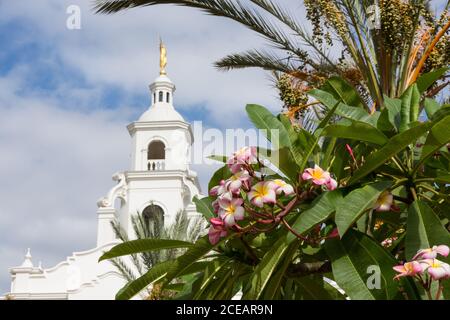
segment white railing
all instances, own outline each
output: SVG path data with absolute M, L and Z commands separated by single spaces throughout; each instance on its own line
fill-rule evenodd
M 155 159 L 151 160 L 148 160 L 147 165 L 147 169 L 150 171 L 161 171 L 165 170 L 165 160 Z

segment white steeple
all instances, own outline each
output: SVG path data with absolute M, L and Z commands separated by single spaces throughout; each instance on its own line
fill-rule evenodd
M 196 215 L 196 209 L 192 202 L 192 198 L 200 193 L 200 189 L 196 173 L 189 169 L 190 151 L 193 140 L 193 134 L 190 126 L 176 110 L 173 103 L 175 84 L 169 79 L 165 68 L 167 63 L 166 50 L 161 43 L 160 52 L 160 74 L 149 87 L 151 96 L 151 104 L 138 120 L 126 126 L 132 139 L 131 162 L 131 170 L 116 174 L 113 178 L 119 182 L 107 195 L 98 201 L 99 209 L 98 246 L 114 238 L 109 223 L 115 217 L 119 218 L 121 226 L 133 237 L 131 216 L 135 214 L 141 214 L 145 216 L 151 211 L 164 215 L 164 221 L 170 223 L 178 212 L 183 210 Z M 118 198 L 121 204 L 116 208 Z

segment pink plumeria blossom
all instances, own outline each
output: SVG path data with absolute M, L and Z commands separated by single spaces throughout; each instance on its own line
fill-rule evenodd
M 244 165 L 253 164 L 257 162 L 257 148 L 255 147 L 243 147 L 237 151 L 227 160 L 227 164 L 229 168 L 232 173 L 236 173 L 241 170 Z
M 219 210 L 219 214 L 222 219 L 227 227 L 230 227 L 236 224 L 236 221 L 243 220 L 245 211 L 242 205 L 244 200 L 240 198 L 233 198 L 231 199 L 227 198 L 219 199 L 219 204 L 220 208 Z
M 330 173 L 329 172 L 324 170 L 316 164 L 313 168 L 308 168 L 303 172 L 302 177 L 303 180 L 312 180 L 313 184 L 320 185 L 325 185 L 328 190 L 335 190 L 337 187 L 337 181 L 331 177 Z
M 279 194 L 283 193 L 286 195 L 292 195 L 294 192 L 294 188 L 291 186 L 293 185 L 287 184 L 284 180 L 278 179 L 273 180 L 273 182 L 275 185 L 275 190 L 276 194 L 281 195 Z
M 437 259 L 424 259 L 426 260 L 421 260 L 420 263 L 423 269 L 426 270 L 433 280 L 437 280 L 450 278 L 450 265 Z
M 220 240 L 220 238 L 225 237 L 227 234 L 227 229 L 226 229 L 223 221 L 219 218 L 212 218 L 211 220 L 210 218 L 211 226 L 209 230 L 208 235 L 210 243 L 214 245 L 218 243 Z
M 410 261 L 412 262 L 407 262 L 402 265 L 398 265 L 393 267 L 393 268 L 396 272 L 400 273 L 393 278 L 397 279 L 401 277 L 408 276 L 413 276 L 422 272 L 423 270 L 422 264 L 416 261 Z
M 317 185 L 323 185 L 327 183 L 331 178 L 330 173 L 326 171 L 325 171 L 317 165 L 315 165 L 314 168 L 308 168 L 303 172 L 302 177 L 303 180 L 312 180 L 313 183 Z
M 385 191 L 381 193 L 373 207 L 374 210 L 381 212 L 386 211 L 390 211 L 392 206 L 393 206 L 393 197 L 392 193 L 388 191 Z
M 225 186 L 227 190 L 228 190 L 234 194 L 239 194 L 241 187 L 243 186 L 248 189 L 250 185 L 251 177 L 248 172 L 249 171 L 243 170 L 236 173 L 232 176 L 225 182 Z
M 211 189 L 209 193 L 212 196 L 217 196 L 222 194 L 227 191 L 225 184 L 225 180 L 221 180 L 218 185 L 212 188 Z
M 334 179 L 330 177 L 329 181 L 326 184 L 327 189 L 331 191 L 336 189 L 337 187 L 337 181 Z
M 449 255 L 450 249 L 447 245 L 437 245 L 439 246 L 434 246 L 431 248 L 423 249 L 419 250 L 415 256 L 414 255 L 413 260 L 422 259 L 434 259 L 436 258 L 438 254 L 442 256 L 446 257 Z
M 271 181 L 261 181 L 254 185 L 251 190 L 248 194 L 248 196 L 252 204 L 258 207 L 263 207 L 265 203 L 272 204 L 276 203 L 276 184 Z
M 212 206 L 214 211 L 214 213 L 218 214 L 219 210 L 220 210 L 219 199 L 216 199 L 216 200 L 212 202 Z

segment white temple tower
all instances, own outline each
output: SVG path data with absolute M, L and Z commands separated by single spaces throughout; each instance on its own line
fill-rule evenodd
M 22 265 L 10 269 L 12 279 L 10 297 L 17 299 L 113 299 L 116 292 L 126 283 L 108 260 L 98 263 L 98 258 L 118 242 L 111 226 L 111 221 L 118 220 L 130 239 L 135 237 L 131 223 L 131 217 L 135 214 L 142 214 L 145 219 L 163 218 L 166 225 L 171 223 L 178 211 L 183 210 L 190 216 L 198 215 L 191 198 L 199 195 L 200 189 L 196 173 L 189 169 L 190 149 L 193 142 L 191 127 L 175 109 L 173 105 L 175 86 L 167 76 L 165 70 L 166 60 L 165 49 L 161 44 L 160 74 L 150 86 L 151 104 L 138 120 L 127 126 L 132 142 L 130 170 L 116 173 L 112 177 L 117 183 L 105 196 L 98 200 L 97 220 L 98 218 L 97 243 L 95 248 L 81 252 L 75 252 L 64 261 L 49 269 L 33 266 L 31 255 L 29 250 Z

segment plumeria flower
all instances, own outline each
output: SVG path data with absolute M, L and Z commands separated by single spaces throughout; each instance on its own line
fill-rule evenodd
M 314 168 L 307 168 L 302 175 L 302 179 L 305 180 L 312 180 L 314 184 L 319 185 L 323 185 L 327 183 L 331 178 L 330 173 L 326 171 L 325 171 L 317 165 L 315 165 Z
M 230 169 L 231 173 L 236 173 L 242 169 L 243 165 L 248 164 L 253 164 L 257 162 L 257 151 L 256 147 L 244 147 L 237 151 L 228 159 L 227 164 Z
M 417 261 L 410 261 L 412 262 L 407 262 L 402 265 L 394 266 L 393 268 L 396 272 L 400 273 L 393 278 L 397 279 L 401 277 L 408 276 L 413 276 L 422 272 L 423 268 L 421 264 Z
M 212 218 L 211 220 L 210 218 L 211 226 L 209 230 L 208 235 L 210 243 L 214 245 L 218 243 L 220 240 L 220 238 L 225 237 L 227 234 L 227 229 L 226 229 L 223 221 L 219 218 Z
M 280 179 L 276 179 L 272 181 L 275 185 L 275 190 L 276 194 L 280 195 L 283 191 L 285 195 L 290 195 L 294 193 L 294 187 L 293 189 L 292 185 L 288 184 L 284 181 Z
M 417 253 L 413 258 L 413 260 L 422 259 L 434 259 L 436 258 L 438 254 L 442 256 L 446 257 L 449 255 L 450 249 L 448 246 L 444 245 L 440 245 L 436 246 L 431 247 L 433 248 L 422 249 L 417 252 Z
M 271 181 L 261 181 L 254 185 L 251 190 L 248 194 L 249 200 L 250 198 L 251 203 L 258 207 L 263 207 L 265 203 L 272 204 L 276 203 L 276 191 L 277 187 L 275 183 Z
M 308 168 L 303 172 L 302 177 L 303 180 L 312 180 L 313 183 L 317 185 L 324 185 L 326 186 L 328 190 L 333 190 L 337 188 L 337 181 L 331 177 L 330 173 L 329 172 L 324 170 L 317 165 L 315 165 L 314 168 Z
M 426 269 L 429 274 L 433 280 L 437 280 L 450 278 L 450 265 L 437 259 L 428 259 L 424 260 L 421 260 L 420 263 L 421 264 L 423 269 Z
M 386 211 L 390 211 L 392 206 L 393 206 L 393 194 L 388 191 L 383 191 L 372 208 L 379 212 Z
M 216 186 L 212 188 L 211 189 L 209 193 L 212 196 L 217 196 L 222 194 L 226 192 L 227 190 L 225 184 L 225 180 L 221 180 L 219 184 L 219 185 Z
M 251 177 L 248 172 L 249 171 L 244 170 L 240 171 L 239 171 L 229 178 L 225 183 L 225 185 L 226 189 L 235 194 L 239 194 L 240 190 L 240 189 L 244 184 L 244 187 L 248 189 L 250 186 Z
M 325 184 L 327 188 L 327 189 L 331 191 L 336 189 L 337 187 L 337 181 L 334 179 L 330 177 L 330 180 Z
M 243 220 L 244 216 L 244 208 L 242 207 L 243 199 L 239 198 L 231 198 L 233 199 L 225 198 L 219 198 L 219 204 L 220 208 L 219 210 L 219 214 L 222 219 L 227 227 L 230 227 L 236 224 L 236 221 Z
M 218 214 L 219 210 L 220 210 L 219 199 L 216 199 L 216 200 L 212 202 L 212 206 L 214 211 L 214 213 Z

